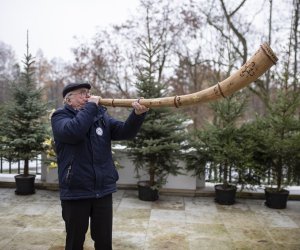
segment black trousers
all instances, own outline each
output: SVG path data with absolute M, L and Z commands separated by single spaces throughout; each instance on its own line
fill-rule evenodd
M 83 250 L 86 232 L 87 232 L 90 219 L 90 227 L 91 237 L 94 241 L 94 245 L 96 250 L 112 250 L 112 196 L 111 194 L 102 198 L 95 199 L 73 200 L 61 200 L 62 210 L 62 216 L 65 222 L 66 228 L 66 243 L 65 250 Z

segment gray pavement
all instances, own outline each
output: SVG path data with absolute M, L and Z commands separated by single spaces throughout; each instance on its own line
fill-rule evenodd
M 215 203 L 213 197 L 189 197 L 161 195 L 159 200 L 155 202 L 148 202 L 140 201 L 137 197 L 137 191 L 131 190 L 121 190 L 113 195 L 114 209 L 113 250 L 159 250 L 163 249 L 178 250 L 194 250 L 207 249 L 211 250 L 240 249 L 300 249 L 300 201 L 288 201 L 287 209 L 279 210 L 270 209 L 264 206 L 264 200 L 244 199 L 238 199 L 235 205 L 229 206 L 222 206 Z M 65 237 L 64 224 L 61 217 L 61 210 L 58 191 L 37 190 L 36 194 L 27 196 L 19 196 L 14 194 L 14 188 L 0 188 L 0 249 L 7 250 L 63 250 Z M 85 249 L 93 249 L 93 243 L 88 232 L 86 236 Z

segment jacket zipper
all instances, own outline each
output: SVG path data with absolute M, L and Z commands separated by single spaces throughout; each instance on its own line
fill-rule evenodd
M 70 181 L 70 174 L 72 169 L 72 165 L 69 165 L 67 172 L 66 179 L 68 184 Z
M 92 154 L 92 166 L 94 173 L 95 177 L 94 190 L 96 191 L 97 180 L 97 176 L 96 171 L 94 167 L 94 151 L 93 147 L 92 140 L 89 138 L 90 146 L 91 144 Z M 94 134 L 92 133 L 90 133 L 89 136 L 90 137 L 91 137 L 91 134 Z

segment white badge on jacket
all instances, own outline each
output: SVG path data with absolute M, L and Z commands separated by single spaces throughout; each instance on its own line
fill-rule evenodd
M 96 130 L 97 135 L 102 136 L 103 135 L 103 131 L 101 127 L 97 127 Z

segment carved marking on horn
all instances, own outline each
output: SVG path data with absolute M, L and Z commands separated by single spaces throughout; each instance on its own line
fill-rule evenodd
M 179 108 L 177 101 L 178 101 L 177 98 L 177 94 L 174 98 L 174 104 L 176 108 Z
M 182 105 L 181 101 L 181 97 L 179 96 L 178 95 L 177 100 L 178 106 L 181 106 Z
M 246 76 L 246 78 L 252 76 L 256 75 L 255 74 L 255 62 L 252 62 L 249 64 L 246 63 L 243 67 L 245 69 L 242 69 L 242 73 L 241 71 L 240 75 L 242 77 Z
M 220 96 L 218 88 L 215 86 L 213 89 L 214 93 L 216 96 Z
M 220 93 L 223 98 L 226 98 L 223 92 L 222 91 L 222 90 L 219 83 L 218 81 L 217 85 Z

